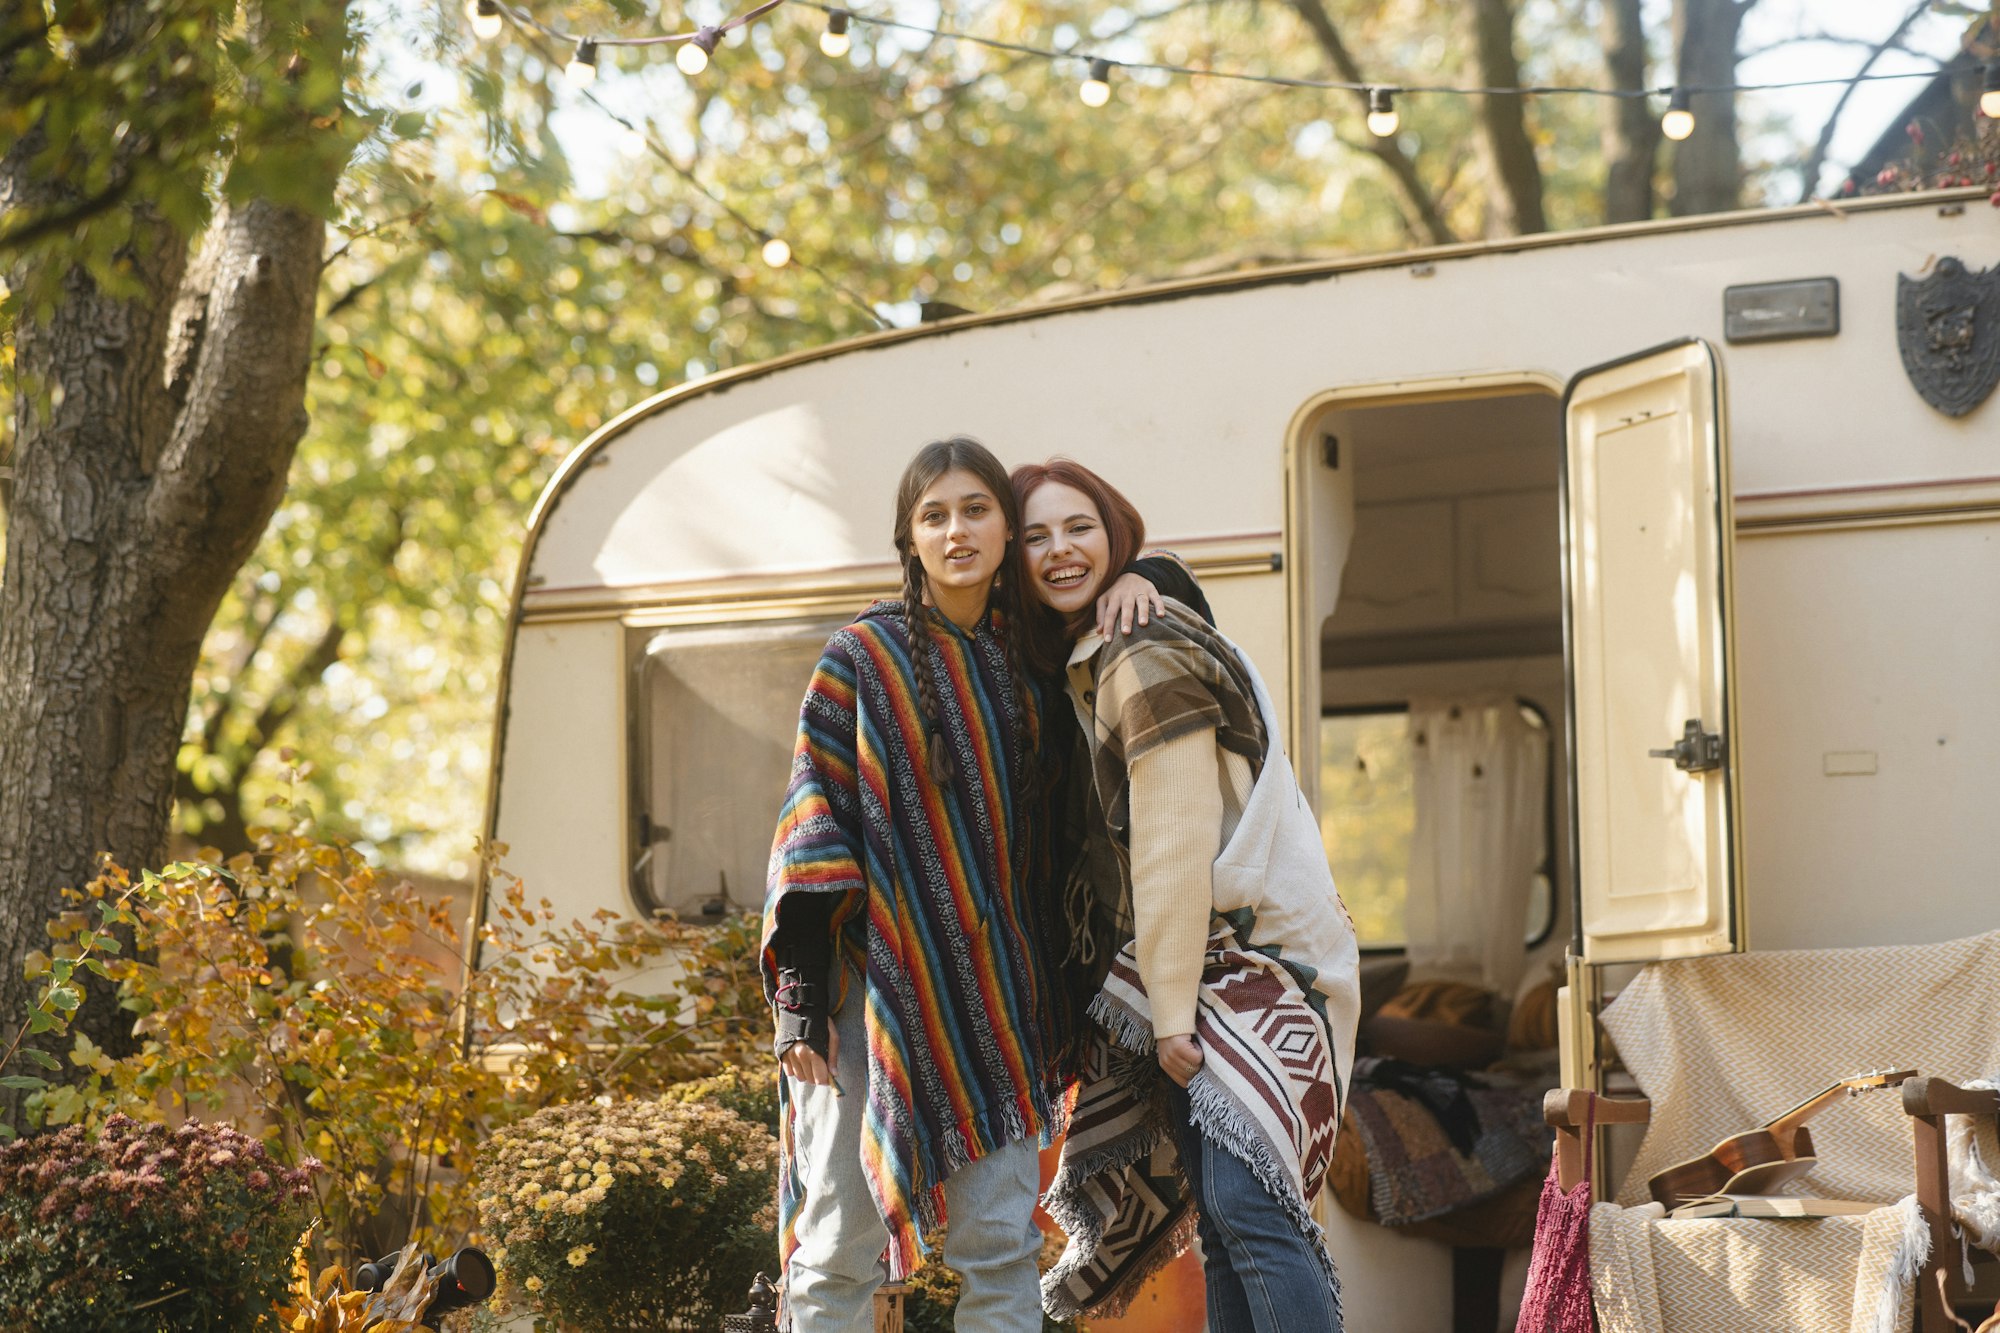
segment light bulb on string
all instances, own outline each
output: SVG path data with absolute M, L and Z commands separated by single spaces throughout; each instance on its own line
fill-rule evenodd
M 1686 140 L 1694 132 L 1696 121 L 1692 111 L 1690 94 L 1684 89 L 1674 89 L 1670 96 L 1669 108 L 1662 118 L 1661 129 L 1666 138 L 1677 142 Z
M 1979 102 L 1980 111 L 1989 119 L 2000 120 L 2000 58 L 1987 63 L 1984 73 L 1983 90 Z
M 722 36 L 720 28 L 705 26 L 700 28 L 685 42 L 680 45 L 676 53 L 676 64 L 683 74 L 692 77 L 699 75 L 709 66 L 710 59 Z
M 1109 80 L 1112 62 L 1103 58 L 1091 58 L 1088 75 L 1079 90 L 1079 95 L 1084 104 L 1093 108 L 1103 107 L 1109 102 L 1111 95 Z
M 593 83 L 597 75 L 598 43 L 593 39 L 586 37 L 579 40 L 574 53 L 565 70 L 565 76 L 569 86 L 575 89 L 582 89 Z
M 819 45 L 823 54 L 830 58 L 838 59 L 846 56 L 851 48 L 851 39 L 848 31 L 849 13 L 841 9 L 828 10 L 826 30 L 819 37 Z
M 627 126 L 621 132 L 619 138 L 621 152 L 627 157 L 638 158 L 647 151 L 648 141 L 644 132 L 635 127 Z
M 502 29 L 502 18 L 496 0 L 467 0 L 465 12 L 475 37 L 484 40 L 489 40 L 499 35 Z
M 788 242 L 779 236 L 767 239 L 762 248 L 762 258 L 767 265 L 773 268 L 784 268 L 790 261 L 792 252 Z
M 1400 124 L 1399 115 L 1395 109 L 1391 90 L 1385 87 L 1376 87 L 1369 90 L 1369 108 L 1366 119 L 1367 129 L 1377 137 L 1385 138 L 1395 135 Z

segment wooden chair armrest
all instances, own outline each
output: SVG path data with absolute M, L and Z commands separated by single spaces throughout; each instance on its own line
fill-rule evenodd
M 1966 1089 L 1938 1077 L 1916 1077 L 1902 1083 L 1902 1101 L 1906 1113 L 1912 1116 L 1935 1116 L 1949 1114 L 2000 1114 L 2000 1089 Z
M 1918 1278 L 1918 1328 L 1921 1333 L 1945 1333 L 1953 1327 L 1966 1327 L 1952 1316 L 1950 1303 L 1964 1294 L 1959 1265 L 1960 1244 L 1954 1235 L 1945 1117 L 1952 1114 L 2000 1113 L 2000 1090 L 1962 1088 L 1940 1077 L 1914 1077 L 1902 1083 L 1902 1103 L 1912 1126 L 1916 1173 L 1916 1194 L 1920 1210 L 1931 1236 L 1931 1254 Z
M 1546 1093 L 1544 1099 L 1544 1120 L 1556 1129 L 1556 1159 L 1558 1184 L 1566 1193 L 1583 1179 L 1583 1128 L 1591 1114 L 1591 1094 L 1585 1091 L 1559 1088 Z M 1595 1118 L 1598 1125 L 1623 1123 L 1642 1124 L 1650 1121 L 1650 1102 L 1646 1099 L 1618 1099 L 1599 1096 L 1595 1098 Z
M 1592 1095 L 1586 1091 L 1557 1088 L 1546 1093 L 1544 1099 L 1544 1120 L 1559 1130 L 1583 1127 L 1590 1113 L 1589 1102 Z M 1614 1098 L 1599 1096 L 1596 1100 L 1595 1120 L 1601 1124 L 1633 1123 L 1644 1124 L 1650 1122 L 1650 1101 L 1643 1098 Z

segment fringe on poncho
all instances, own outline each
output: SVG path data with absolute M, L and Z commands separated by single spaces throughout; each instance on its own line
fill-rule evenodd
M 914 1272 L 946 1217 L 941 1183 L 953 1170 L 1015 1140 L 1033 1136 L 1046 1147 L 1059 1127 L 1068 1009 L 1050 975 L 1054 902 L 1042 903 L 1049 850 L 1033 833 L 1048 821 L 1024 817 L 1018 780 L 1024 755 L 1036 744 L 1038 707 L 1031 685 L 1015 678 L 990 618 L 969 633 L 928 611 L 943 743 L 951 750 L 954 779 L 942 789 L 927 777 L 925 729 L 901 602 L 879 602 L 829 641 L 804 699 L 789 788 L 775 839 L 767 884 L 763 963 L 767 989 L 776 983 L 772 938 L 785 898 L 796 893 L 840 893 L 841 985 L 850 966 L 866 979 L 867 1083 L 844 1093 L 868 1098 L 862 1156 L 872 1195 L 890 1233 L 888 1257 L 892 1278 Z M 780 1224 L 785 1260 L 796 1246 L 793 1226 L 803 1195 L 792 1163 L 789 1107 L 781 1131 Z

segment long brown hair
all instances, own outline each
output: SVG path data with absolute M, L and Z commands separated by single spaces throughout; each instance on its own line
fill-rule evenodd
M 1060 455 L 1044 463 L 1023 465 L 1013 470 L 1010 479 L 1017 510 L 1024 512 L 1028 499 L 1043 486 L 1051 482 L 1077 489 L 1092 501 L 1107 534 L 1108 558 L 1104 587 L 1126 570 L 1146 544 L 1144 517 L 1123 493 L 1088 467 Z M 1014 545 L 1015 578 L 1027 616 L 1022 648 L 1036 670 L 1046 673 L 1060 670 L 1068 656 L 1070 645 L 1095 623 L 1095 606 L 1087 606 L 1065 619 L 1028 591 L 1033 577 L 1024 540 Z
M 1021 705 L 1030 684 L 1020 671 L 1020 637 L 1024 620 L 1020 580 L 1015 562 L 1021 525 L 1019 505 L 1004 465 L 979 442 L 963 435 L 933 441 L 921 448 L 906 467 L 897 489 L 894 541 L 903 575 L 901 594 L 905 626 L 910 643 L 920 708 L 925 720 L 927 773 L 939 786 L 949 784 L 953 775 L 951 756 L 944 737 L 929 620 L 924 601 L 926 574 L 911 537 L 918 502 L 938 479 L 953 470 L 965 470 L 978 478 L 998 504 L 1010 534 L 988 601 L 995 612 L 1009 669 L 1023 751 L 1019 765 L 1022 778 L 1032 789 L 1035 773 L 1035 741 Z

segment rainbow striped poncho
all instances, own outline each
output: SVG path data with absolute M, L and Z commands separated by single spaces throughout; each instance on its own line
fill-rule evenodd
M 900 1279 L 916 1269 L 946 1216 L 941 1182 L 955 1169 L 1019 1138 L 1050 1142 L 1060 1115 L 1063 1079 L 1056 1053 L 1065 1044 L 1070 1017 L 1050 972 L 1053 893 L 1044 901 L 1042 818 L 1025 818 L 1016 784 L 1023 753 L 1039 732 L 1034 686 L 1015 677 L 991 617 L 969 633 L 929 611 L 942 736 L 953 758 L 954 780 L 944 789 L 930 781 L 924 763 L 924 724 L 901 602 L 878 602 L 830 639 L 804 698 L 790 784 L 772 851 L 765 908 L 763 965 L 767 989 L 775 985 L 774 928 L 787 895 L 837 892 L 845 899 L 834 915 L 841 941 L 838 992 L 850 966 L 864 976 L 868 1047 L 867 1086 L 845 1091 L 868 1098 L 862 1162 L 888 1230 L 891 1275 Z M 795 1244 L 792 1228 L 801 1197 L 786 1132 L 780 1175 L 781 1238 L 787 1265 Z

